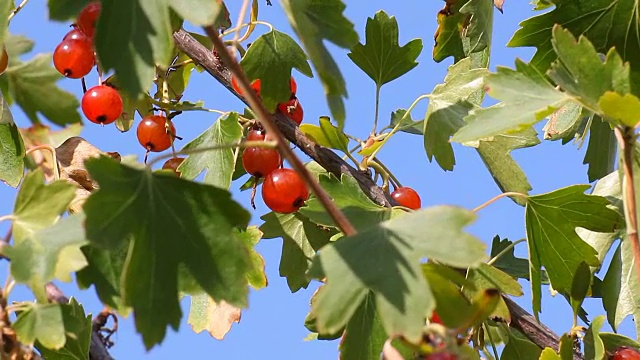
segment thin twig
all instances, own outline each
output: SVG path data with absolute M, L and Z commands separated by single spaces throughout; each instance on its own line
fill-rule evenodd
M 14 16 L 27 4 L 29 0 L 23 0 L 11 13 L 8 17 L 8 21 L 11 21 Z
M 529 197 L 528 196 L 524 194 L 516 192 L 506 192 L 498 195 L 494 197 L 477 207 L 472 210 L 473 212 L 477 212 L 483 209 L 494 202 L 504 197 L 511 196 L 517 196 L 525 198 Z
M 624 208 L 626 223 L 626 230 L 628 239 L 631 243 L 632 250 L 636 272 L 640 281 L 640 243 L 638 235 L 638 230 L 637 207 L 635 193 L 633 166 L 633 154 L 636 138 L 633 128 L 629 127 L 622 128 L 616 126 L 615 134 L 623 154 L 624 190 Z
M 304 181 L 308 185 L 339 228 L 346 236 L 351 236 L 356 234 L 356 230 L 342 212 L 335 204 L 329 196 L 319 184 L 314 177 L 290 148 L 284 137 L 272 120 L 272 116 L 266 109 L 255 93 L 251 90 L 250 83 L 240 66 L 229 54 L 223 42 L 220 38 L 217 31 L 212 27 L 205 27 L 205 31 L 213 43 L 218 55 L 231 71 L 238 82 L 239 86 L 245 95 L 249 104 L 256 115 L 260 122 L 267 131 L 277 142 L 277 148 L 281 154 L 291 165 Z
M 511 243 L 511 244 L 506 247 L 491 259 L 487 262 L 487 265 L 492 265 L 499 259 L 509 251 L 515 247 L 516 245 L 526 241 L 526 239 L 524 238 Z

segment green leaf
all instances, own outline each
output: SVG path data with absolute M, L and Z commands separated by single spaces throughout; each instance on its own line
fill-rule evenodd
M 283 241 L 281 258 L 279 268 L 279 275 L 287 279 L 287 283 L 291 291 L 295 292 L 303 288 L 307 288 L 310 281 L 306 274 L 317 251 L 330 242 L 331 237 L 337 233 L 336 230 L 321 227 L 313 223 L 307 218 L 299 213 L 287 214 L 282 214 L 270 212 L 261 217 L 264 222 L 260 227 L 264 239 L 272 239 L 282 237 Z
M 172 26 L 170 16 L 169 0 L 146 1 L 142 0 L 104 0 L 102 4 L 101 15 L 98 19 L 95 38 L 95 46 L 99 61 L 105 71 L 114 70 L 120 80 L 123 91 L 131 96 L 147 92 L 154 78 L 156 64 L 165 69 L 170 63 L 172 52 Z
M 27 309 L 19 313 L 15 322 L 13 322 L 12 327 L 21 343 L 27 345 L 33 344 L 37 341 L 47 348 L 52 349 L 59 349 L 63 347 L 66 341 L 65 332 L 65 326 L 62 309 L 63 304 L 24 303 L 27 307 Z
M 477 149 L 478 153 L 498 186 L 502 192 L 516 192 L 527 194 L 532 188 L 523 170 L 513 158 L 510 153 L 514 150 L 535 146 L 540 143 L 536 131 L 532 128 L 526 128 L 524 130 L 504 135 L 494 136 L 492 140 L 481 140 Z M 520 197 L 511 197 L 512 201 L 524 206 L 524 200 Z
M 514 250 L 514 246 L 511 249 L 501 255 L 498 259 L 494 261 L 493 266 L 516 278 L 530 280 L 529 265 L 529 261 L 526 259 L 515 257 Z M 493 238 L 492 243 L 490 257 L 493 258 L 504 250 L 514 242 L 507 239 L 501 239 L 497 235 Z M 548 284 L 548 278 L 545 270 L 542 270 L 541 275 L 543 285 L 544 284 Z
M 640 298 L 636 291 L 640 285 L 635 270 L 633 260 L 634 258 L 630 242 L 626 236 L 625 236 L 620 245 L 616 250 L 614 254 L 602 284 L 602 299 L 603 305 L 607 313 L 607 318 L 610 325 L 615 330 L 629 314 L 634 316 L 636 332 L 640 333 Z
M 350 59 L 374 81 L 378 88 L 387 83 L 407 73 L 418 65 L 417 59 L 423 48 L 421 39 L 414 39 L 403 46 L 399 46 L 397 19 L 393 16 L 389 17 L 384 11 L 380 10 L 375 14 L 374 18 L 368 18 L 366 26 L 366 44 L 357 43 L 348 55 Z
M 370 291 L 374 292 L 378 311 L 388 334 L 402 334 L 410 341 L 416 341 L 421 337 L 424 317 L 430 314 L 434 307 L 433 297 L 420 267 L 420 259 L 425 257 L 448 265 L 465 268 L 478 266 L 486 257 L 483 243 L 461 230 L 475 218 L 474 213 L 455 207 L 444 206 L 425 209 L 390 220 L 324 247 L 314 261 L 310 271 L 312 276 L 319 278 L 327 277 L 326 285 L 321 288 L 313 308 L 318 317 L 317 326 L 321 333 L 332 333 L 345 326 Z
M 66 181 L 55 181 L 49 184 L 44 184 L 44 176 L 42 170 L 38 169 L 27 174 L 24 179 L 19 191 L 14 205 L 13 222 L 13 237 L 17 246 L 25 239 L 41 229 L 48 227 L 53 224 L 60 215 L 65 211 L 75 195 L 75 187 Z
M 587 296 L 591 286 L 593 277 L 589 265 L 585 262 L 581 262 L 578 266 L 575 272 L 574 278 L 573 278 L 569 294 L 570 294 L 570 303 L 574 312 L 574 316 L 578 316 L 581 310 L 583 301 Z
M 523 296 L 522 286 L 514 279 L 506 273 L 493 266 L 485 264 L 480 264 L 480 266 L 474 269 L 469 269 L 467 276 L 468 281 L 474 284 L 478 289 L 497 289 L 506 294 L 514 296 Z
M 267 286 L 267 280 L 265 270 L 265 263 L 263 257 L 255 250 L 255 246 L 261 239 L 263 234 L 257 227 L 252 226 L 243 231 L 238 230 L 233 234 L 243 242 L 249 251 L 250 269 L 247 273 L 247 278 L 249 285 L 256 289 L 260 289 Z
M 9 22 L 8 18 L 14 8 L 14 1 L 5 0 L 0 3 L 0 45 L 4 44 L 4 40 L 7 33 Z
M 10 264 L 11 274 L 16 282 L 28 284 L 34 293 L 44 295 L 44 285 L 55 278 L 68 282 L 72 281 L 71 274 L 86 266 L 87 262 L 80 248 L 86 243 L 83 224 L 84 216 L 78 215 L 73 215 L 59 221 L 53 226 L 39 230 L 12 247 L 5 249 L 6 253 L 12 260 Z M 46 295 L 39 298 L 46 301 Z
M 493 29 L 493 17 L 494 11 L 492 2 L 481 0 L 470 0 L 460 8 L 460 12 L 468 17 L 468 25 L 464 30 L 464 34 L 463 43 L 467 54 L 477 53 L 489 48 L 491 44 Z
M 540 354 L 539 360 L 562 360 L 562 358 L 551 348 L 546 347 L 548 348 L 543 349 L 541 353 Z
M 178 168 L 181 173 L 181 177 L 190 180 L 194 179 L 204 171 L 207 171 L 204 180 L 205 183 L 225 189 L 230 187 L 237 160 L 236 150 L 231 147 L 228 148 L 210 151 L 206 151 L 192 154 L 187 157 Z M 197 137 L 183 147 L 183 150 L 191 150 L 203 147 L 217 146 L 237 143 L 242 137 L 242 127 L 238 122 L 238 114 L 234 112 L 224 118 L 220 118 L 210 127 Z
M 605 347 L 606 351 L 611 353 L 618 349 L 618 348 L 622 346 L 626 346 L 634 348 L 640 348 L 640 343 L 628 337 L 619 334 L 607 332 L 600 332 L 599 335 Z
M 589 139 L 588 145 L 583 164 L 588 164 L 588 178 L 590 182 L 600 179 L 613 171 L 616 161 L 617 142 L 613 131 L 608 122 L 603 121 L 601 117 L 594 115 L 591 123 Z
M 71 298 L 68 304 L 61 305 L 62 316 L 64 324 L 64 330 L 66 337 L 64 347 L 56 350 L 45 347 L 39 342 L 36 342 L 36 347 L 42 356 L 47 359 L 76 360 L 89 360 L 89 349 L 91 341 L 93 327 L 91 315 L 85 315 L 85 311 L 82 305 L 77 302 L 74 298 Z
M 432 291 L 436 304 L 435 310 L 445 326 L 449 328 L 458 328 L 464 325 L 471 314 L 471 303 L 463 294 L 458 284 L 462 283 L 468 287 L 474 287 L 472 283 L 466 282 L 466 279 L 460 274 L 451 269 L 444 266 L 432 263 L 422 265 L 423 273 Z
M 234 322 L 239 323 L 241 315 L 241 310 L 223 301 L 218 302 L 206 294 L 191 295 L 191 303 L 188 321 L 195 333 L 199 333 L 205 330 L 207 330 L 211 336 L 221 341 L 231 328 Z
M 573 360 L 574 352 L 574 344 L 577 339 L 577 335 L 568 336 L 570 335 L 566 333 L 561 336 L 559 344 L 559 353 L 562 360 Z
M 540 271 L 542 267 L 546 268 L 552 287 L 562 293 L 568 293 L 579 265 L 584 261 L 591 266 L 598 266 L 600 263 L 597 257 L 597 252 L 577 235 L 575 227 L 580 227 L 594 231 L 608 233 L 615 231 L 622 221 L 620 215 L 615 211 L 607 208 L 609 201 L 603 197 L 583 194 L 589 185 L 574 185 L 548 193 L 528 197 L 525 213 L 525 219 L 531 264 L 530 268 L 533 299 L 533 309 L 536 314 L 541 311 L 541 276 Z
M 368 228 L 392 217 L 392 209 L 378 205 L 363 193 L 357 181 L 353 177 L 343 174 L 341 182 L 332 174 L 319 175 L 319 180 L 320 184 L 334 201 L 356 229 L 360 230 Z M 315 197 L 306 202 L 306 206 L 300 209 L 300 213 L 315 223 L 323 226 L 336 227 L 332 219 L 321 204 Z
M 485 80 L 489 95 L 503 102 L 492 106 L 472 111 L 465 119 L 468 123 L 454 134 L 451 141 L 463 143 L 482 139 L 501 134 L 506 134 L 519 131 L 538 122 L 573 100 L 569 95 L 555 88 L 552 84 L 548 82 L 544 75 L 533 67 L 517 59 L 516 64 L 516 70 L 501 67 L 497 67 L 497 73 L 486 76 Z
M 416 135 L 423 135 L 424 124 L 424 120 L 416 121 L 412 119 L 410 114 L 405 116 L 407 109 L 398 109 L 391 113 L 390 123 L 389 127 L 395 127 L 404 117 L 403 124 L 397 129 L 400 131 Z
M 574 102 L 570 102 L 552 114 L 543 128 L 544 135 L 544 139 L 553 141 L 562 139 L 564 145 L 566 139 L 570 140 L 576 136 L 577 129 L 584 119 L 582 106 L 578 103 Z
M 52 20 L 61 21 L 74 20 L 80 12 L 84 6 L 92 0 L 48 0 L 49 19 Z
M 240 64 L 250 80 L 260 79 L 261 83 L 260 90 L 260 96 L 265 106 L 270 112 L 274 112 L 278 104 L 287 101 L 291 96 L 290 81 L 292 68 L 295 68 L 308 77 L 313 77 L 311 68 L 307 61 L 307 56 L 299 45 L 288 35 L 279 31 L 273 30 L 256 38 L 241 60 Z
M 471 69 L 471 59 L 467 58 L 449 67 L 444 83 L 436 85 L 429 97 L 429 105 L 425 116 L 423 134 L 424 132 L 424 145 L 429 161 L 433 161 L 434 157 L 442 169 L 452 171 L 455 164 L 453 149 L 449 141 L 453 134 L 465 125 L 464 118 L 469 112 L 476 107 L 471 101 L 478 91 L 482 91 L 484 83 L 483 78 L 488 72 L 486 68 Z
M 143 118 L 148 115 L 152 114 L 153 105 L 152 100 L 148 94 L 136 94 L 133 96 L 123 92 L 119 92 L 120 95 L 123 101 L 123 109 L 122 113 L 118 119 L 116 119 L 115 125 L 119 131 L 124 132 L 129 131 L 134 122 L 136 112 Z M 117 89 L 121 88 L 120 82 L 117 77 L 117 76 L 113 75 L 105 80 L 106 83 Z M 178 71 L 182 70 L 182 67 L 181 67 Z
M 347 325 L 342 339 L 339 346 L 340 354 L 340 359 L 357 360 L 376 360 L 380 359 L 383 346 L 388 337 L 385 331 L 380 317 L 376 311 L 376 300 L 373 294 L 369 293 L 356 311 Z
M 584 337 L 584 354 L 586 359 L 601 360 L 607 359 L 608 357 L 605 352 L 604 344 L 600 336 L 600 331 L 605 320 L 604 314 L 594 318 L 591 323 Z
M 344 122 L 346 117 L 343 98 L 347 96 L 346 84 L 338 66 L 324 44 L 325 39 L 342 48 L 351 49 L 358 41 L 358 34 L 354 29 L 354 25 L 342 14 L 346 6 L 341 0 L 283 0 L 282 5 L 296 34 L 300 39 L 305 50 L 323 84 L 332 116 L 337 122 L 340 129 L 344 128 Z
M 444 8 L 437 14 L 438 27 L 435 34 L 435 45 L 433 51 L 433 58 L 436 62 L 440 62 L 450 56 L 454 56 L 454 64 L 472 54 L 482 52 L 490 47 L 491 41 L 493 22 L 493 5 L 490 1 L 474 0 L 462 0 L 460 1 L 446 1 Z
M 18 186 L 24 175 L 25 163 L 24 165 L 25 148 L 23 140 L 19 130 L 14 121 L 8 104 L 0 92 L 1 101 L 0 118 L 0 180 L 15 188 Z
M 554 2 L 555 8 L 550 11 L 523 21 L 520 28 L 509 41 L 508 46 L 535 46 L 537 50 L 530 63 L 541 72 L 547 71 L 552 63 L 556 58 L 552 42 L 552 28 L 557 24 L 565 28 L 577 37 L 584 35 L 591 41 L 596 51 L 600 53 L 606 53 L 613 48 L 624 51 L 621 53 L 623 60 L 632 63 L 631 83 L 634 87 L 634 94 L 638 89 L 638 72 L 640 64 L 635 61 L 640 55 L 640 44 L 637 33 L 632 29 L 638 29 L 638 22 L 634 10 L 637 4 L 635 0 L 617 0 L 613 2 L 609 0 L 597 0 L 591 1 L 587 4 L 579 0 L 569 0 L 558 2 Z M 580 54 L 580 62 L 585 57 Z M 546 5 L 551 1 L 545 1 Z
M 462 0 L 446 2 L 444 8 L 438 12 L 437 17 L 438 27 L 434 36 L 435 44 L 433 50 L 433 58 L 436 62 L 440 62 L 450 56 L 454 56 L 454 62 L 457 62 L 466 57 L 461 34 L 461 30 L 463 23 L 468 17 L 460 12 L 460 8 L 470 0 Z
M 194 25 L 199 26 L 213 25 L 223 9 L 224 8 L 222 2 L 218 1 L 204 0 L 172 0 L 169 4 L 178 15 L 185 20 L 190 22 Z
M 500 359 L 503 360 L 517 359 L 522 360 L 538 360 L 542 351 L 537 345 L 533 343 L 514 329 L 511 328 L 509 335 L 509 340 L 506 345 L 501 354 Z
M 598 104 L 606 116 L 616 121 L 616 122 L 626 126 L 635 127 L 640 120 L 637 114 L 640 113 L 640 99 L 632 94 L 621 95 L 615 92 L 607 91 L 599 99 Z
M 555 26 L 553 32 L 553 46 L 558 56 L 558 61 L 553 64 L 548 74 L 562 89 L 579 98 L 583 104 L 593 111 L 598 112 L 599 108 L 598 103 L 601 96 L 608 90 L 614 90 L 624 94 L 629 92 L 629 64 L 625 65 L 615 49 L 609 50 L 604 63 L 588 39 L 582 36 L 577 41 L 569 31 L 559 26 Z
M 325 116 L 321 116 L 319 120 L 320 127 L 312 124 L 303 124 L 299 127 L 301 131 L 316 143 L 322 146 L 339 150 L 345 153 L 349 152 L 348 145 L 349 140 L 347 137 L 340 129 L 332 125 L 330 119 Z
M 75 95 L 63 90 L 56 86 L 56 82 L 64 77 L 56 69 L 51 66 L 51 55 L 39 54 L 27 62 L 14 64 L 7 69 L 3 76 L 7 78 L 9 94 L 22 109 L 32 123 L 40 123 L 38 112 L 55 124 L 62 126 L 82 121 L 77 110 L 79 103 Z
M 115 249 L 106 250 L 91 244 L 86 245 L 82 249 L 84 255 L 88 262 L 88 266 L 76 273 L 76 277 L 79 288 L 83 289 L 87 289 L 93 285 L 101 302 L 115 310 L 125 317 L 128 314 L 129 310 L 122 297 L 120 283 L 123 270 L 126 261 L 130 243 L 126 242 L 119 247 Z
M 167 324 L 177 329 L 181 316 L 178 298 L 178 266 L 182 263 L 201 288 L 213 298 L 226 301 L 235 306 L 246 306 L 247 296 L 247 273 L 250 269 L 249 253 L 245 245 L 233 235 L 233 228 L 246 228 L 250 215 L 233 200 L 228 192 L 212 186 L 195 183 L 172 176 L 132 168 L 105 157 L 84 162 L 90 174 L 101 188 L 91 195 L 85 204 L 87 237 L 93 244 L 114 249 L 131 238 L 130 251 L 122 273 L 121 285 L 125 303 L 133 307 L 137 330 L 142 334 L 145 345 L 149 348 L 163 340 Z

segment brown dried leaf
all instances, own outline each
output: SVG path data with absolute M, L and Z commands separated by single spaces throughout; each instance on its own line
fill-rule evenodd
M 58 146 L 70 137 L 79 135 L 82 129 L 82 124 L 73 124 L 55 132 L 47 126 L 40 124 L 36 124 L 27 128 L 19 128 L 27 151 L 38 146 L 48 145 L 54 148 Z M 53 162 L 51 153 L 47 151 L 34 151 L 28 155 L 33 160 L 33 164 L 37 167 L 42 168 L 47 181 L 54 181 Z
M 56 155 L 59 169 L 60 179 L 65 180 L 77 186 L 76 195 L 70 206 L 70 212 L 75 213 L 81 211 L 84 202 L 91 192 L 95 190 L 98 186 L 89 176 L 84 165 L 85 160 L 93 157 L 97 157 L 101 155 L 107 155 L 120 161 L 120 154 L 109 152 L 107 153 L 103 152 L 82 138 L 76 136 L 68 139 L 56 148 Z
M 233 323 L 239 323 L 241 318 L 241 309 L 233 306 L 223 301 L 218 303 L 206 294 L 192 295 L 190 314 L 188 321 L 195 333 L 199 333 L 206 329 L 214 339 L 222 340 L 230 330 Z

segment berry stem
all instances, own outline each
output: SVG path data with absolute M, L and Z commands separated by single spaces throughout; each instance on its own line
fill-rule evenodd
M 276 140 L 278 150 L 311 189 L 322 205 L 332 218 L 335 223 L 346 236 L 351 236 L 356 234 L 356 230 L 350 222 L 315 179 L 302 162 L 288 145 L 280 130 L 273 121 L 272 116 L 266 109 L 259 98 L 251 89 L 250 83 L 239 64 L 230 56 L 216 30 L 210 26 L 203 28 L 212 41 L 215 48 L 223 63 L 227 65 L 232 73 L 238 81 L 238 85 L 246 95 L 246 99 L 262 125 Z
M 526 238 L 523 238 L 511 243 L 511 244 L 506 247 L 491 259 L 487 262 L 487 265 L 492 265 L 500 258 L 517 245 L 521 243 L 526 241 Z
M 29 0 L 24 0 L 9 14 L 8 19 L 8 21 L 11 21 L 13 17 L 15 17 L 18 12 L 27 4 Z
M 160 161 L 175 157 L 179 155 L 188 155 L 201 153 L 211 151 L 226 149 L 238 149 L 250 147 L 277 148 L 276 142 L 272 141 L 266 141 L 263 140 L 259 141 L 247 141 L 229 144 L 225 144 L 212 146 L 202 147 L 191 149 L 184 149 L 171 154 L 164 154 L 154 158 L 146 164 L 149 169 L 156 163 Z
M 640 278 L 640 243 L 638 235 L 638 220 L 637 216 L 636 191 L 634 181 L 633 162 L 638 160 L 634 158 L 634 150 L 636 142 L 636 136 L 633 128 L 626 126 L 622 128 L 617 125 L 614 130 L 620 148 L 623 155 L 622 158 L 623 162 L 622 166 L 623 170 L 623 197 L 624 211 L 626 223 L 626 235 L 630 241 L 634 260 L 633 261 L 639 280 Z
M 380 159 L 376 159 L 372 161 L 376 161 L 383 170 L 388 174 L 394 186 L 394 190 L 398 188 L 403 186 L 402 185 L 398 179 Z
M 44 144 L 36 146 L 35 146 L 29 149 L 25 152 L 25 156 L 26 156 L 38 150 L 45 150 L 49 152 L 51 154 L 52 158 L 52 162 L 54 177 L 55 181 L 59 179 L 59 172 L 56 153 L 55 148 L 50 145 Z
M 389 174 L 387 170 L 380 165 L 380 163 L 374 160 L 372 160 L 368 162 L 368 166 L 376 170 L 376 173 L 380 174 L 382 178 L 383 182 L 382 187 L 385 191 L 388 191 L 389 185 Z
M 87 92 L 87 88 L 86 84 L 85 77 L 82 77 L 81 79 L 81 83 L 83 91 L 83 94 Z
M 528 195 L 516 192 L 504 192 L 494 197 L 477 207 L 472 210 L 473 212 L 477 212 L 481 210 L 496 201 L 504 197 L 511 196 L 518 196 L 524 198 L 528 198 Z

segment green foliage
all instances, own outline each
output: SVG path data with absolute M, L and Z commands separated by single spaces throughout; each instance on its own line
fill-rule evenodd
M 604 344 L 600 336 L 600 331 L 603 324 L 604 325 L 605 317 L 601 315 L 594 318 L 591 323 L 588 329 L 584 338 L 584 349 L 585 357 L 588 359 L 600 360 L 609 358 L 605 353 L 605 349 Z
M 343 98 L 347 96 L 346 84 L 340 70 L 323 42 L 325 39 L 342 48 L 351 49 L 358 41 L 358 36 L 352 23 L 342 14 L 346 5 L 340 0 L 283 0 L 282 5 L 294 30 L 300 39 L 305 50 L 316 70 L 324 86 L 327 99 L 333 118 L 337 121 L 339 128 L 343 128 L 346 116 Z
M 237 150 L 231 148 L 212 151 L 200 152 L 189 155 L 178 168 L 181 173 L 181 178 L 193 180 L 205 170 L 204 183 L 219 187 L 223 189 L 229 189 L 238 157 Z M 238 122 L 238 114 L 234 112 L 225 117 L 221 117 L 211 126 L 201 134 L 183 147 L 182 151 L 191 151 L 198 148 L 216 146 L 236 143 L 241 140 L 243 134 L 241 125 Z
M 24 165 L 25 148 L 24 143 L 18 128 L 14 122 L 13 117 L 6 101 L 3 96 L 1 100 L 0 123 L 0 180 L 13 187 L 17 187 L 23 177 L 25 164 Z
M 378 360 L 384 344 L 388 337 L 385 331 L 379 315 L 376 310 L 376 297 L 371 293 L 369 293 L 356 311 L 346 327 L 344 335 L 339 347 L 341 354 L 341 358 L 357 360 Z
M 501 354 L 500 359 L 503 360 L 515 359 L 526 360 L 538 360 L 542 351 L 539 347 L 527 339 L 515 329 L 511 329 L 509 333 L 509 339 Z
M 77 283 L 81 289 L 86 289 L 94 284 L 98 297 L 102 302 L 123 315 L 128 315 L 129 309 L 124 301 L 120 286 L 120 283 L 128 252 L 129 247 L 129 243 L 125 242 L 115 249 L 105 250 L 89 243 L 81 249 L 87 260 L 88 265 L 76 273 Z
M 399 46 L 398 37 L 398 24 L 394 16 L 390 16 L 380 9 L 373 18 L 368 18 L 366 28 L 366 44 L 357 43 L 347 56 L 375 82 L 378 88 L 387 83 L 405 74 L 418 65 L 416 61 L 422 50 L 422 39 L 414 39 L 403 46 Z
M 74 20 L 80 12 L 84 6 L 90 2 L 90 0 L 48 0 L 49 19 L 59 21 Z
M 48 348 L 43 346 L 40 342 L 36 342 L 36 347 L 41 354 L 47 359 L 76 360 L 89 360 L 89 350 L 91 341 L 93 325 L 91 319 L 91 315 L 85 315 L 84 307 L 73 298 L 71 298 L 68 304 L 61 305 L 62 314 L 66 339 L 64 347 L 57 349 Z
M 250 215 L 230 198 L 230 193 L 214 187 L 194 183 L 160 173 L 153 173 L 119 164 L 109 158 L 103 157 L 86 163 L 87 168 L 101 189 L 93 194 L 85 204 L 87 237 L 93 243 L 99 246 L 116 249 L 128 239 L 132 242 L 122 274 L 121 285 L 125 303 L 133 308 L 136 315 L 136 327 L 142 334 L 146 347 L 150 348 L 164 339 L 167 324 L 177 329 L 181 316 L 178 300 L 178 265 L 183 264 L 199 285 L 212 297 L 239 306 L 246 306 L 247 286 L 246 272 L 250 269 L 247 247 L 233 235 L 233 229 L 246 227 Z M 141 213 L 145 213 L 144 218 L 136 215 Z M 162 283 L 152 279 L 163 279 Z
M 594 115 L 591 121 L 591 125 L 589 129 L 589 140 L 587 149 L 583 163 L 589 165 L 587 174 L 590 182 L 600 179 L 613 171 L 616 161 L 616 157 L 617 143 L 612 129 L 608 122 L 604 121 L 600 116 Z
M 327 117 L 320 117 L 319 121 L 320 127 L 312 124 L 304 124 L 300 125 L 300 130 L 312 140 L 319 145 L 339 150 L 345 153 L 349 151 L 348 146 L 349 140 L 345 134 L 338 128 L 332 125 L 330 119 Z
M 287 101 L 291 96 L 290 82 L 291 72 L 294 67 L 309 78 L 313 76 L 311 68 L 307 61 L 307 56 L 299 45 L 287 34 L 274 30 L 262 35 L 254 41 L 243 57 L 240 64 L 250 80 L 261 79 L 260 96 L 267 110 L 274 112 L 278 103 Z

